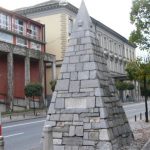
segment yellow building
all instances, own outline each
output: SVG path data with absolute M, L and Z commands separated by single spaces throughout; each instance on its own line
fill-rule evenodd
M 71 31 L 74 20 L 75 17 L 78 11 L 76 7 L 69 3 L 65 3 L 60 1 L 61 0 L 53 0 L 46 2 L 36 5 L 29 7 L 23 8 L 16 10 L 14 10 L 18 13 L 28 17 L 41 23 L 45 24 L 46 35 L 46 52 L 56 55 L 57 75 L 58 76 L 64 55 Z M 96 29 L 97 37 L 99 40 L 100 44 L 104 49 L 104 54 L 107 60 L 108 67 L 111 73 L 114 77 L 119 76 L 124 76 L 126 75 L 125 68 L 126 63 L 131 60 L 135 58 L 135 46 L 130 44 L 127 39 L 126 39 L 116 32 L 111 29 L 100 22 L 92 18 L 93 25 Z M 50 75 L 48 80 L 52 79 L 51 78 Z M 46 73 L 50 74 L 50 71 Z

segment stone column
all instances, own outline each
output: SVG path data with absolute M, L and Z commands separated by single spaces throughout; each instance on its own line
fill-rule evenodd
M 28 54 L 27 54 L 24 61 L 25 61 L 25 86 L 30 83 L 30 59 Z M 27 97 L 25 97 L 26 104 L 26 108 L 29 109 L 29 101 Z
M 41 53 L 41 57 L 39 62 L 39 66 L 40 78 L 40 82 L 43 88 L 41 99 L 41 104 L 40 102 L 41 106 L 42 108 L 43 103 L 44 105 L 45 95 L 45 84 L 44 80 L 45 76 L 45 69 L 44 62 L 42 54 Z
M 53 142 L 51 129 L 52 128 L 48 125 L 44 127 L 43 131 L 44 135 L 43 144 L 43 150 L 53 150 Z
M 56 62 L 54 60 L 52 63 L 52 80 L 55 80 L 56 78 Z
M 7 71 L 8 69 L 7 74 L 7 85 L 8 83 L 7 92 L 7 105 L 6 109 L 10 109 L 10 105 L 12 110 L 13 104 L 12 106 L 13 101 L 13 93 L 14 89 L 13 80 L 13 72 L 14 68 L 13 61 L 13 51 L 10 51 L 7 56 Z

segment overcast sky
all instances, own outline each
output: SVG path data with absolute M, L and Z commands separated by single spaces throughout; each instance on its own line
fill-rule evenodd
M 112 29 L 117 32 L 123 36 L 128 39 L 129 36 L 134 27 L 131 25 L 130 20 L 130 13 L 132 4 L 132 0 L 84 0 L 88 10 L 89 14 L 96 19 Z M 16 9 L 17 8 L 29 6 L 43 2 L 47 1 L 49 0 L 0 0 L 0 6 L 10 10 Z M 81 1 L 82 0 L 69 0 L 67 1 L 79 8 Z

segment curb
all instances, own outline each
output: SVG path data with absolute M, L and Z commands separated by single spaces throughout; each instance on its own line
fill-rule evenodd
M 39 116 L 27 118 L 15 119 L 16 120 L 11 119 L 13 120 L 2 121 L 2 124 L 6 123 L 17 122 L 27 120 L 35 119 L 42 118 L 46 118 L 46 115 L 42 115 L 44 116 Z
M 150 150 L 150 138 L 145 144 L 141 150 Z

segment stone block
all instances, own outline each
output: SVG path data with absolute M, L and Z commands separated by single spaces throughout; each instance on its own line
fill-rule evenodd
M 81 43 L 84 44 L 91 43 L 91 38 L 89 37 L 83 37 L 85 38 L 81 38 Z
M 84 62 L 83 70 L 96 70 L 97 68 L 97 67 L 95 62 L 86 62 L 85 64 Z
M 94 90 L 94 88 L 83 88 L 85 89 L 80 89 L 80 92 L 93 92 Z
M 99 139 L 103 141 L 109 141 L 110 140 L 109 133 L 107 129 L 101 129 L 100 132 Z
M 102 98 L 102 97 L 96 97 L 96 107 L 103 107 L 104 106 L 104 102 Z
M 74 72 L 75 70 L 75 64 L 68 64 L 68 68 L 67 71 L 70 72 Z
M 75 134 L 75 126 L 70 126 L 69 131 L 69 136 L 74 136 Z
M 108 116 L 108 112 L 105 110 L 108 109 L 103 107 L 101 108 L 100 109 L 100 118 L 107 118 Z
M 92 146 L 83 146 L 78 148 L 80 149 L 78 150 L 94 150 L 96 149 Z
M 84 123 L 84 129 L 86 130 L 87 129 L 91 129 L 91 123 Z
M 80 89 L 79 85 L 80 87 L 80 81 L 70 81 L 69 93 L 70 92 L 79 92 L 79 87 Z
M 77 63 L 76 66 L 75 70 L 78 71 L 83 71 L 83 63 Z
M 101 119 L 100 124 L 100 128 L 105 129 L 107 129 L 109 126 L 106 120 L 105 119 Z
M 86 104 L 86 99 L 84 98 L 68 98 L 66 99 L 65 100 L 65 108 L 68 109 L 77 109 L 82 108 L 80 109 L 85 108 L 87 107 Z
M 94 146 L 95 145 L 95 141 L 91 140 L 83 140 L 83 145 L 87 145 L 86 146 L 90 145 Z
M 62 138 L 62 133 L 60 132 L 53 132 L 53 137 L 56 138 Z
M 99 140 L 99 132 L 89 132 L 89 139 L 92 140 Z
M 62 139 L 53 139 L 53 144 L 56 145 L 61 145 L 62 143 Z
M 77 80 L 77 72 L 71 72 L 71 76 L 70 79 L 73 80 Z
M 74 46 L 68 46 L 67 51 L 68 52 L 73 52 L 74 50 Z M 64 63 L 64 62 L 63 61 L 63 63 Z
M 70 47 L 72 45 L 77 45 L 77 39 L 70 39 L 69 42 Z
M 99 87 L 99 82 L 96 78 L 95 80 L 84 80 L 82 81 L 81 79 L 81 88 L 95 88 Z
M 93 122 L 95 123 L 91 123 L 92 127 L 92 129 L 100 129 L 100 122 L 96 123 L 98 122 Z
M 69 58 L 71 57 L 64 57 L 63 64 L 68 64 L 69 62 Z
M 54 103 L 51 103 L 49 107 L 48 114 L 52 114 L 56 112 L 54 108 Z
M 86 97 L 86 104 L 87 108 L 94 108 L 95 106 L 95 97 Z
M 50 126 L 48 127 L 52 127 L 56 126 L 56 121 L 46 121 L 45 126 L 48 125 Z
M 104 150 L 113 150 L 112 147 L 112 146 L 111 142 L 104 141 L 100 141 L 97 145 L 97 149 Z M 115 149 L 114 148 L 114 150 L 115 150 Z
M 73 119 L 73 114 L 61 114 L 60 119 L 60 121 L 72 121 Z
M 73 121 L 79 121 L 79 115 L 78 114 L 74 114 Z
M 104 93 L 102 88 L 95 88 L 95 96 L 98 96 L 96 97 L 100 96 L 104 96 Z
M 91 72 L 90 70 L 90 79 L 96 79 L 97 75 L 97 71 L 96 70 L 92 70 Z
M 66 145 L 79 146 L 83 145 L 82 144 L 82 137 L 64 137 L 63 140 L 63 144 Z
M 60 71 L 61 73 L 66 72 L 67 72 L 67 69 L 68 65 L 67 64 L 63 64 Z
M 55 102 L 56 96 L 57 96 L 57 92 L 55 91 L 54 90 L 52 97 L 51 102 Z
M 76 126 L 75 133 L 76 136 L 83 136 L 83 126 Z
M 70 59 L 70 63 L 79 63 L 79 56 L 71 56 Z
M 56 88 L 55 89 L 56 91 L 60 91 L 69 90 L 69 79 L 64 79 L 66 80 L 57 80 Z
M 54 150 L 65 150 L 64 147 L 65 146 L 62 146 L 54 145 Z
M 69 79 L 70 77 L 70 73 L 63 73 L 63 79 Z
M 88 139 L 89 137 L 88 136 L 89 132 L 86 132 L 84 131 L 83 139 Z
M 82 72 L 78 72 L 78 80 L 85 80 L 89 79 L 89 71 L 84 71 Z
M 90 60 L 90 56 L 88 55 L 83 55 L 81 56 L 80 57 L 80 62 L 89 62 Z
M 58 121 L 60 116 L 60 114 L 53 114 L 51 115 L 50 116 L 50 120 L 53 121 Z
M 64 98 L 56 98 L 55 108 L 57 108 L 55 109 L 59 108 L 57 109 L 64 108 L 65 104 L 64 103 Z

